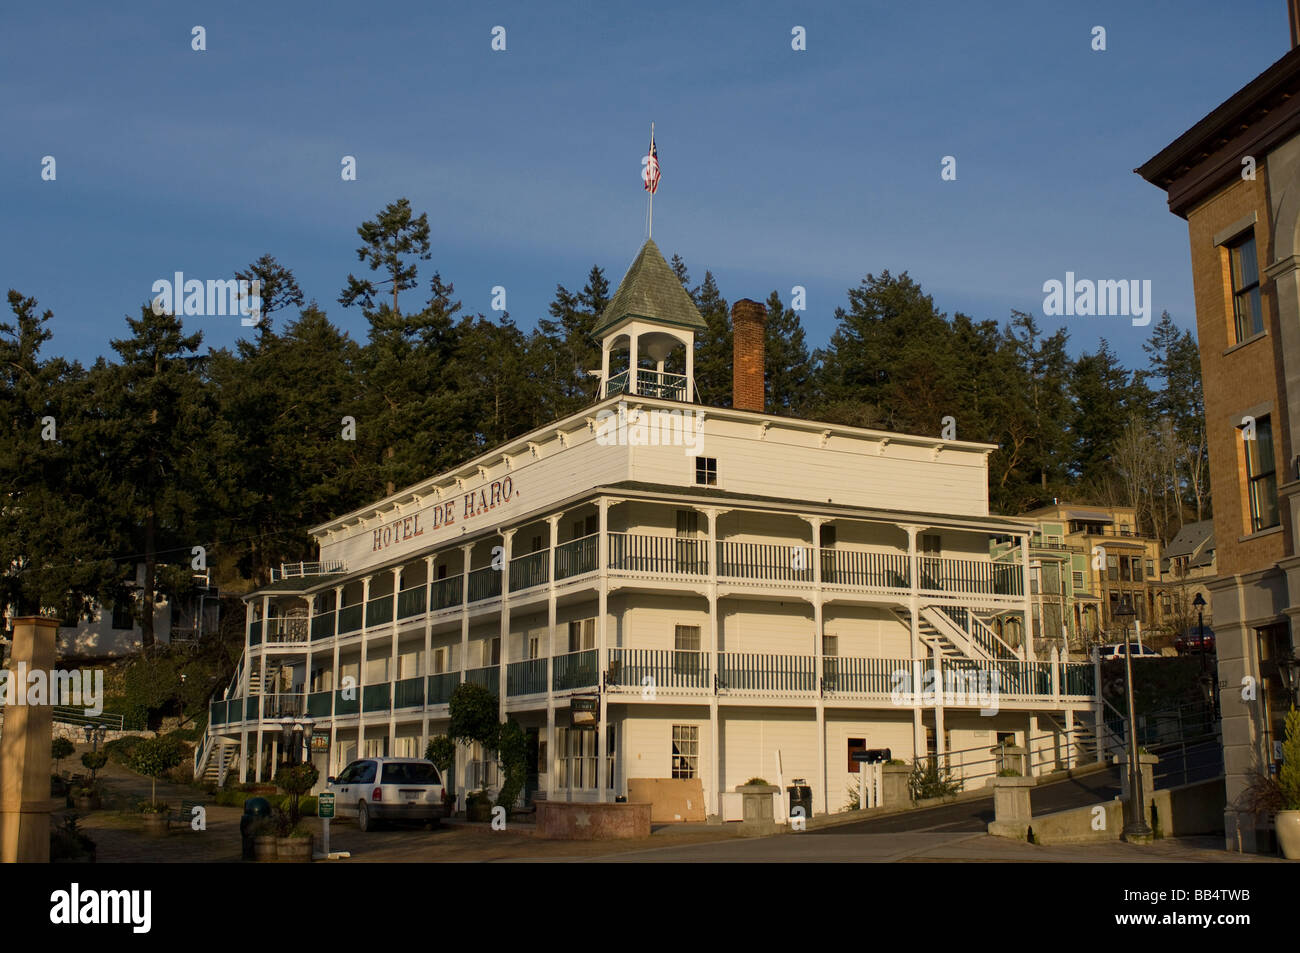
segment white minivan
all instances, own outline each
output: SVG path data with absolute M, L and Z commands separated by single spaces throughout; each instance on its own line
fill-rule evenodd
M 1125 658 L 1125 649 L 1124 642 L 1094 646 L 1093 650 L 1094 656 L 1102 661 L 1121 659 Z M 1135 642 L 1129 642 L 1129 649 L 1134 659 L 1155 658 L 1162 657 L 1162 653 L 1146 645 Z
M 443 784 L 437 768 L 428 760 L 409 758 L 376 758 L 354 760 L 336 777 L 327 778 L 326 790 L 336 793 L 335 807 L 338 817 L 355 816 L 362 832 L 373 830 L 380 822 L 392 820 L 423 821 L 438 821 L 443 815 Z

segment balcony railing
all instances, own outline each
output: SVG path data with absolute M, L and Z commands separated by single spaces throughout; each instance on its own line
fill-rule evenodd
M 331 610 L 313 615 L 311 622 L 311 640 L 315 641 L 328 638 L 333 636 L 336 612 Z
M 820 549 L 822 584 L 877 589 L 906 589 L 910 586 L 907 554 L 899 554 L 829 549 Z
M 448 703 L 454 690 L 460 683 L 460 672 L 447 672 L 428 676 L 427 683 L 427 704 L 432 705 Z
M 717 546 L 718 575 L 723 577 L 811 583 L 814 579 L 811 547 L 797 545 L 776 545 L 759 543 L 718 541 Z
M 404 619 L 425 613 L 426 597 L 426 587 L 423 583 L 419 585 L 398 592 L 398 602 L 397 606 L 399 619 Z
M 593 649 L 556 656 L 553 661 L 553 683 L 555 691 L 562 691 L 595 686 L 597 682 L 597 651 Z
M 1003 661 L 989 661 L 970 659 L 947 659 L 942 662 L 945 673 L 952 672 L 960 673 L 966 676 L 965 685 L 980 692 L 994 692 L 999 695 L 1048 696 L 1052 694 L 1051 662 Z M 969 680 L 971 675 L 976 676 L 974 681 Z M 928 661 L 927 666 L 934 664 Z
M 331 715 L 331 702 L 333 693 L 329 691 L 310 693 L 307 698 L 307 716 L 314 718 L 323 718 Z
M 433 586 L 433 609 L 438 610 L 461 605 L 463 597 L 463 577 L 459 574 L 454 576 L 437 580 Z
M 598 534 L 593 534 L 556 546 L 556 561 L 555 578 L 559 580 L 595 571 L 597 567 L 597 548 Z
M 641 395 L 679 401 L 687 401 L 687 379 L 685 375 L 642 368 L 636 370 L 636 393 Z M 630 392 L 629 380 L 631 376 L 628 369 L 610 377 L 606 385 L 604 396 Z
M 468 598 L 471 603 L 494 597 L 501 596 L 501 571 L 490 566 L 471 571 L 469 575 L 468 586 L 469 591 Z
M 704 575 L 708 573 L 708 541 L 676 537 L 611 533 L 609 537 L 609 569 L 665 575 Z
M 611 685 L 640 690 L 644 693 L 655 693 L 660 689 L 704 689 L 712 686 L 709 668 L 709 654 L 698 651 L 657 650 L 617 648 L 609 650 L 609 678 Z
M 273 694 L 261 696 L 262 706 L 262 718 L 267 719 L 298 718 L 303 716 L 305 710 L 306 696 L 302 694 Z
M 360 709 L 360 697 L 355 687 L 350 689 L 340 689 L 335 692 L 335 716 L 356 715 Z
M 899 659 L 823 656 L 823 684 L 827 693 L 884 695 L 911 691 L 911 664 L 908 660 Z
M 367 685 L 362 688 L 362 710 L 367 713 L 378 711 L 388 711 L 391 706 L 391 683 L 384 683 Z
M 362 628 L 364 607 L 360 602 L 352 605 L 346 606 L 339 610 L 339 618 L 338 631 L 340 635 L 357 631 Z
M 309 641 L 309 634 L 310 624 L 308 619 L 304 617 L 285 618 L 281 617 L 272 617 L 264 620 L 264 639 L 267 644 L 305 643 Z
M 511 559 L 510 564 L 510 591 L 514 592 L 545 584 L 549 581 L 549 550 L 543 550 Z
M 263 620 L 255 619 L 249 623 L 249 645 L 254 646 L 261 644 L 263 636 Z
M 1023 581 L 1019 566 L 984 560 L 958 559 L 928 556 L 919 558 L 920 573 L 919 588 L 928 591 L 950 592 L 996 596 L 1019 596 L 1023 594 Z
M 719 674 L 720 686 L 728 690 L 778 692 L 811 692 L 815 686 L 815 659 L 811 656 L 738 653 L 721 653 L 719 657 Z
M 423 707 L 425 703 L 425 678 L 421 676 L 401 680 L 395 683 L 393 695 L 393 708 Z
M 511 662 L 507 667 L 507 696 L 513 696 L 546 693 L 547 660 L 545 658 L 540 658 Z
M 391 593 L 370 599 L 366 604 L 366 627 L 372 627 L 393 622 L 393 597 Z
M 344 561 L 335 560 L 323 562 L 302 562 L 290 564 L 282 564 L 279 569 L 271 568 L 271 581 L 276 582 L 284 579 L 329 574 L 338 574 L 346 572 Z
M 487 689 L 495 695 L 499 693 L 499 665 L 494 665 L 467 670 L 465 674 L 465 682 L 479 685 Z

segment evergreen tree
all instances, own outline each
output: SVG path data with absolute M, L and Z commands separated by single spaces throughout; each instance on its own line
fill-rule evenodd
M 417 287 L 417 266 L 414 261 L 431 259 L 429 235 L 430 231 L 426 212 L 414 218 L 409 200 L 402 198 L 388 205 L 373 221 L 364 222 L 357 230 L 364 243 L 357 250 L 358 260 L 367 263 L 371 272 L 382 271 L 389 276 L 378 284 L 389 285 L 392 297 L 391 307 L 386 308 L 394 315 L 399 314 L 399 292 Z M 374 282 L 357 278 L 349 273 L 346 285 L 338 301 L 347 308 L 358 302 L 369 312 L 380 290 Z
M 778 291 L 773 290 L 766 301 L 765 352 L 765 372 L 766 406 L 770 412 L 787 416 L 798 416 L 809 401 L 812 372 L 812 364 L 800 318 L 795 311 L 785 308 Z
M 691 295 L 708 329 L 697 334 L 695 340 L 694 376 L 699 402 L 707 406 L 728 407 L 732 406 L 733 374 L 733 331 L 730 320 L 728 303 L 721 295 L 711 271 L 706 271 L 704 281 Z

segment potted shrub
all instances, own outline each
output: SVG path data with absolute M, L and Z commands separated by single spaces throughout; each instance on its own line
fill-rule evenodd
M 169 828 L 169 808 L 165 802 L 150 801 L 145 803 L 142 808 L 142 816 L 144 823 L 144 830 L 147 835 L 160 837 L 167 835 Z
M 276 861 L 278 852 L 278 837 L 275 820 L 271 818 L 261 818 L 252 825 L 251 832 L 253 837 L 254 859 L 261 862 Z
M 102 804 L 98 786 L 94 781 L 74 788 L 71 793 L 75 809 L 83 813 L 100 809 Z
M 466 797 L 466 815 L 468 820 L 472 822 L 486 822 L 491 820 L 492 801 L 486 789 L 478 791 L 470 792 Z
M 295 764 L 283 764 L 277 771 L 275 779 L 278 786 L 284 790 L 288 797 L 287 810 L 288 808 L 287 825 L 289 829 L 297 828 L 300 817 L 300 799 L 311 790 L 319 779 L 319 770 L 309 762 Z
M 1283 762 L 1278 778 L 1281 808 L 1277 813 L 1275 823 L 1278 842 L 1284 856 L 1288 859 L 1300 859 L 1300 710 L 1292 708 L 1286 717 L 1283 750 Z
M 132 768 L 139 773 L 149 777 L 152 781 L 150 802 L 156 802 L 156 781 L 164 776 L 181 761 L 183 750 L 165 736 L 144 740 L 135 747 L 132 758 Z

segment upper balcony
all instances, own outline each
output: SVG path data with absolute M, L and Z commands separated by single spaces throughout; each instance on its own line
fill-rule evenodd
M 607 567 L 611 575 L 652 582 L 698 582 L 715 572 L 718 579 L 740 587 L 759 586 L 814 590 L 819 577 L 823 591 L 844 595 L 857 593 L 903 599 L 911 593 L 914 574 L 919 595 L 947 602 L 1018 604 L 1025 592 L 1020 565 L 985 559 L 917 556 L 914 568 L 906 553 L 718 540 L 710 552 L 708 540 L 632 533 L 609 533 Z M 515 557 L 502 568 L 482 567 L 409 587 L 307 617 L 274 617 L 250 623 L 250 643 L 300 648 L 317 641 L 417 619 L 468 604 L 487 608 L 501 599 L 504 576 L 508 573 L 510 594 L 520 595 L 597 572 L 598 533 L 557 545 L 553 560 L 549 548 Z
M 604 397 L 622 393 L 626 393 L 659 398 L 683 402 L 687 401 L 688 379 L 685 375 L 640 368 L 636 371 L 634 388 L 630 370 L 625 370 L 610 377 L 605 389 Z

